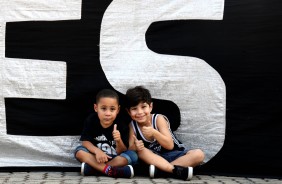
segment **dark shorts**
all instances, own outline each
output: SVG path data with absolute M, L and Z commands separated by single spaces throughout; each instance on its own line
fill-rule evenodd
M 165 153 L 161 153 L 153 152 L 156 154 L 162 157 L 168 161 L 169 162 L 171 162 L 182 156 L 184 156 L 189 150 L 190 149 L 186 148 L 183 150 L 173 150 Z
M 138 161 L 138 156 L 136 152 L 131 150 L 128 150 L 123 152 L 119 155 L 107 155 L 113 158 L 112 159 L 117 156 L 120 156 L 125 158 L 126 160 L 127 158 L 128 164 L 129 165 L 135 165 Z M 79 146 L 75 149 L 74 154 L 75 159 L 77 157 L 75 156 L 77 152 L 81 150 L 85 152 L 90 153 L 90 151 L 85 147 L 81 145 L 82 146 Z

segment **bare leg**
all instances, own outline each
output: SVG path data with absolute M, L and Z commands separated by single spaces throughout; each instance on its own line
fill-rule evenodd
M 194 149 L 196 150 L 191 150 L 187 152 L 184 156 L 178 158 L 172 162 L 170 163 L 173 165 L 177 165 L 185 167 L 193 167 L 197 166 L 202 163 L 205 157 L 205 156 L 202 150 L 198 149 Z
M 121 156 L 116 156 L 116 157 L 108 162 L 107 163 L 108 165 L 113 166 L 118 166 L 118 167 L 127 165 L 128 163 L 127 159 Z
M 95 156 L 93 154 L 85 152 L 81 150 L 76 153 L 76 157 L 80 162 L 84 162 L 88 164 L 92 167 L 101 172 L 103 172 L 104 167 L 105 169 L 106 164 L 112 166 L 124 166 L 128 164 L 128 161 L 124 157 L 118 156 L 111 160 L 111 161 L 104 163 L 98 163 L 96 160 Z
M 76 157 L 80 162 L 84 162 L 88 164 L 95 169 L 103 173 L 103 171 L 106 165 L 105 163 L 98 163 L 96 160 L 95 156 L 93 154 L 85 152 L 81 150 L 80 150 L 76 153 Z
M 158 155 L 154 153 L 150 150 L 146 148 L 142 149 L 144 150 L 138 151 L 138 155 L 140 159 L 144 161 L 145 163 L 149 164 L 154 165 L 161 170 L 171 173 L 174 167 L 174 166 L 167 161 L 165 159 Z

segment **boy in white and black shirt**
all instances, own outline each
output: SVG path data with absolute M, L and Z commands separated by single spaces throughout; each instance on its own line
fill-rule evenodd
M 91 114 L 85 121 L 84 128 L 80 140 L 82 141 L 82 145 L 76 148 L 75 153 L 76 159 L 82 162 L 81 171 L 82 175 L 95 175 L 98 171 L 112 177 L 116 177 L 130 178 L 134 176 L 133 165 L 137 163 L 138 157 L 135 151 L 127 150 L 127 147 L 123 138 L 127 137 L 128 132 L 125 132 L 123 126 L 115 124 L 114 122 L 120 109 L 119 102 L 119 98 L 116 92 L 108 89 L 104 89 L 97 94 L 96 98 L 96 102 L 94 105 L 94 109 L 97 114 Z

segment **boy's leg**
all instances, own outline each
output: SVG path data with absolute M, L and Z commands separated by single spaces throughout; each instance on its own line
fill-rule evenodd
M 77 152 L 76 150 L 75 156 L 79 161 L 83 163 L 88 163 L 86 164 L 82 164 L 82 167 L 87 168 L 89 168 L 89 166 L 95 169 L 96 170 L 100 171 L 100 172 L 112 177 L 119 177 L 130 178 L 134 176 L 134 172 L 132 166 L 117 167 L 111 166 L 105 163 L 98 163 L 94 155 L 90 153 L 83 150 L 78 150 Z
M 146 148 L 142 149 L 144 150 L 138 151 L 138 155 L 140 159 L 144 161 L 146 163 L 150 165 L 154 165 L 155 166 L 159 169 L 166 172 L 172 173 L 174 166 L 162 157 L 154 153 L 150 150 Z
M 205 156 L 202 150 L 198 149 L 194 149 L 189 151 L 184 155 L 178 158 L 171 162 L 172 165 L 177 165 L 185 167 L 194 167 L 200 165 L 203 161 L 205 157 Z
M 88 152 L 82 151 L 84 150 L 80 150 L 78 151 L 77 151 L 75 155 L 78 160 L 82 163 L 86 163 L 92 167 L 93 168 L 103 173 L 104 169 L 106 165 L 105 163 L 98 163 L 94 155 Z
M 192 178 L 193 174 L 193 166 L 199 165 L 203 161 L 204 157 L 204 155 L 202 151 L 198 149 L 189 151 L 186 149 L 182 151 L 171 151 L 163 154 L 162 157 L 172 164 L 173 166 L 172 175 L 168 176 L 180 179 L 189 180 Z M 154 176 L 158 175 L 158 168 L 155 167 L 151 165 L 150 168 L 150 175 Z
M 109 165 L 112 166 L 120 166 L 131 165 L 135 165 L 138 161 L 138 156 L 136 152 L 131 150 L 128 150 L 115 157 L 110 161 L 106 163 Z
M 174 165 L 173 173 L 173 177 L 186 180 L 190 180 L 192 178 L 193 174 L 193 167 L 200 165 L 203 162 L 204 158 L 205 157 L 203 152 L 199 149 L 194 149 L 196 150 L 191 150 L 189 151 L 185 154 L 186 150 L 185 150 L 177 156 L 177 154 L 175 155 L 177 159 L 174 160 L 170 163 Z
M 114 157 L 112 160 L 111 160 L 108 162 L 107 163 L 108 165 L 113 166 L 119 167 L 122 166 L 129 165 L 126 163 L 128 163 L 127 159 L 123 157 L 119 156 Z

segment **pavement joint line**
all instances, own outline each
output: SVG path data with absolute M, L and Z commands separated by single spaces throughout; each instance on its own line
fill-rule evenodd
M 282 179 L 263 178 L 245 177 L 236 177 L 209 175 L 197 175 L 193 176 L 192 180 L 188 181 L 179 180 L 171 178 L 154 178 L 152 179 L 147 176 L 136 176 L 130 179 L 120 178 L 114 178 L 103 176 L 89 176 L 87 177 L 81 176 L 79 172 L 59 172 L 55 171 L 53 172 L 0 172 L 0 184 L 47 184 L 88 184 L 92 183 L 107 184 L 118 184 L 120 183 L 125 184 L 129 183 L 138 184 L 168 184 L 166 183 L 175 184 L 180 184 L 184 183 L 191 184 L 282 184 Z

